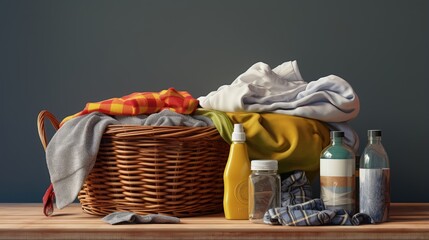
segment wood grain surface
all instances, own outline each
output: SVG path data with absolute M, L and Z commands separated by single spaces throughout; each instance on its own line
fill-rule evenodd
M 391 209 L 391 217 L 389 222 L 375 225 L 349 226 L 292 227 L 282 226 L 272 226 L 261 224 L 253 224 L 246 220 L 225 220 L 222 214 L 185 218 L 181 218 L 181 224 L 150 224 L 128 225 L 110 225 L 105 223 L 98 217 L 83 213 L 79 205 L 75 204 L 61 210 L 57 210 L 52 217 L 45 217 L 42 212 L 42 204 L 0 204 L 0 239 L 262 239 L 376 239 L 429 239 L 429 203 L 393 203 Z

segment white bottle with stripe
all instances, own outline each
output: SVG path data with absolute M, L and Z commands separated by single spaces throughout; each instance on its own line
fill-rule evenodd
M 343 140 L 344 136 L 344 132 L 340 131 L 331 131 L 331 144 L 322 151 L 320 161 L 320 175 L 321 197 L 327 209 L 345 209 L 349 214 L 353 214 L 355 211 L 355 154 L 351 148 L 344 144 Z

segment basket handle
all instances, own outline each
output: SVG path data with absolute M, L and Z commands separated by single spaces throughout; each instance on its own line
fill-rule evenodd
M 44 150 L 46 150 L 48 141 L 47 142 L 45 127 L 45 118 L 48 118 L 56 131 L 57 130 L 59 129 L 59 122 L 55 117 L 53 114 L 46 110 L 42 110 L 39 114 L 37 118 L 37 122 L 38 132 Z
M 45 118 L 48 118 L 56 131 L 57 130 L 59 129 L 59 122 L 55 117 L 53 114 L 46 110 L 42 110 L 39 114 L 37 118 L 37 122 L 38 132 L 42 145 L 45 151 L 46 151 L 48 140 L 47 142 L 45 127 Z M 45 216 L 49 216 L 53 214 L 54 208 L 53 209 L 53 204 L 55 200 L 55 195 L 52 184 L 50 184 L 44 195 L 42 200 L 43 202 L 43 212 Z

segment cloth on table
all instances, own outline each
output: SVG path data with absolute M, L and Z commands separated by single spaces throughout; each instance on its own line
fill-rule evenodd
M 303 203 L 277 208 L 269 209 L 264 218 L 264 223 L 273 225 L 302 226 L 334 225 L 348 225 L 373 224 L 375 223 L 369 215 L 362 213 L 358 213 L 350 217 L 350 215 L 343 209 L 328 210 L 321 199 L 314 199 Z
M 173 88 L 170 88 L 159 92 L 137 92 L 118 98 L 114 98 L 92 103 L 87 103 L 83 110 L 73 115 L 67 117 L 61 122 L 60 127 L 69 120 L 78 116 L 85 115 L 92 112 L 100 112 L 109 115 L 124 115 L 133 116 L 143 114 L 149 114 L 156 113 L 164 109 L 168 109 L 175 112 L 183 114 L 192 114 L 198 106 L 198 100 L 194 99 L 187 91 L 178 91 Z
M 141 215 L 131 212 L 114 212 L 102 218 L 103 221 L 112 225 L 123 224 L 145 224 L 149 223 L 158 224 L 175 224 L 180 223 L 180 219 L 176 217 L 169 216 L 158 214 L 153 214 Z
M 302 226 L 333 225 L 358 225 L 362 224 L 375 223 L 369 215 L 362 213 L 357 213 L 351 217 L 344 209 L 328 210 L 321 199 L 311 199 L 312 192 L 310 184 L 306 177 L 305 172 L 301 171 L 295 171 L 282 177 L 282 182 L 281 193 L 282 207 L 269 209 L 264 216 L 264 223 L 272 225 Z
M 51 180 L 55 194 L 57 208 L 61 209 L 73 202 L 81 188 L 85 179 L 95 164 L 97 154 L 102 136 L 107 126 L 111 124 L 136 123 L 147 125 L 148 123 L 152 126 L 209 126 L 213 124 L 208 117 L 200 116 L 194 119 L 192 116 L 184 115 L 167 110 L 164 110 L 146 117 L 139 116 L 135 117 L 120 117 L 117 119 L 99 112 L 95 112 L 74 118 L 66 122 L 55 134 L 49 143 L 46 150 L 46 159 Z
M 218 88 L 218 90 L 210 92 L 207 96 L 202 96 L 198 98 L 200 104 L 203 108 L 217 110 L 227 112 L 271 112 L 315 119 L 329 123 L 330 130 L 341 130 L 345 132 L 345 142 L 357 152 L 359 145 L 358 136 L 353 129 L 345 123 L 358 115 L 360 107 L 359 98 L 347 81 L 335 75 L 330 75 L 308 83 L 302 79 L 296 60 L 284 63 L 273 69 L 267 64 L 259 62 L 250 67 L 247 71 L 240 75 L 229 85 L 224 85 Z

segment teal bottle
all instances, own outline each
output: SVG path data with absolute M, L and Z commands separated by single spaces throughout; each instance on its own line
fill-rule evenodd
M 368 142 L 361 156 L 359 173 L 360 177 L 360 196 L 359 201 L 360 212 L 365 213 L 372 217 L 375 222 L 379 223 L 387 221 L 389 216 L 390 202 L 390 168 L 388 156 L 381 142 L 381 137 L 382 133 L 381 130 L 368 130 Z
M 326 208 L 331 210 L 340 209 L 345 209 L 351 216 L 355 211 L 355 155 L 352 149 L 345 144 L 344 143 L 344 132 L 340 131 L 331 131 L 331 143 L 322 151 L 320 159 L 320 174 L 321 196 Z

